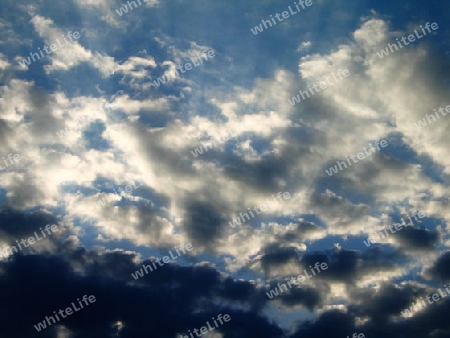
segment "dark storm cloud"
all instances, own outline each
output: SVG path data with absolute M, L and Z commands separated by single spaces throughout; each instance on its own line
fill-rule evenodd
M 432 278 L 445 282 L 449 282 L 450 280 L 450 252 L 446 252 L 440 256 L 437 260 L 432 267 L 427 270 L 427 274 Z
M 313 277 L 325 281 L 336 281 L 343 282 L 350 285 L 363 276 L 369 275 L 381 269 L 387 271 L 392 270 L 406 261 L 406 257 L 399 251 L 393 250 L 382 250 L 379 248 L 371 248 L 363 252 L 340 249 L 334 249 L 323 252 L 311 252 L 301 253 L 300 258 L 296 248 L 290 247 L 279 247 L 279 244 L 272 244 L 265 249 L 265 253 L 260 259 L 261 263 L 261 267 L 266 277 L 270 276 L 272 269 L 284 264 L 293 263 L 297 265 L 300 270 L 305 270 L 311 275 L 311 267 L 314 267 L 315 263 L 326 263 L 328 268 L 315 276 Z
M 450 301 L 445 298 L 429 305 L 425 300 L 425 297 L 438 292 L 437 290 L 420 288 L 416 286 L 406 285 L 402 287 L 385 284 L 374 297 L 363 297 L 361 306 L 352 307 L 351 314 L 355 316 L 365 315 L 361 312 L 363 312 L 370 317 L 370 321 L 363 327 L 358 328 L 360 332 L 364 332 L 369 337 L 373 336 L 377 337 L 381 336 L 386 337 L 422 337 L 426 338 L 443 337 L 448 337 L 450 334 L 450 324 L 446 318 L 447 314 L 450 309 Z M 393 320 L 394 316 L 399 315 L 399 312 L 410 306 L 416 301 L 421 301 L 421 296 L 427 305 L 418 312 L 413 313 L 412 317 L 404 319 L 401 315 L 399 320 Z
M 282 331 L 252 311 L 238 311 L 216 302 L 214 298 L 248 302 L 257 295 L 252 285 L 247 282 L 233 282 L 230 278 L 225 279 L 213 268 L 204 266 L 192 267 L 182 267 L 172 264 L 168 264 L 142 278 L 137 282 L 129 283 L 131 279 L 130 273 L 139 267 L 132 262 L 133 255 L 114 252 L 101 255 L 93 251 L 73 247 L 73 243 L 66 243 L 60 250 L 68 257 L 58 256 L 28 256 L 18 255 L 7 263 L 2 263 L 1 267 L 4 272 L 0 278 L 0 286 L 3 290 L 1 298 L 2 308 L 8 310 L 0 319 L 0 334 L 18 338 L 37 336 L 33 325 L 43 320 L 45 316 L 68 306 L 78 298 L 86 294 L 96 296 L 96 302 L 63 320 L 64 325 L 75 333 L 75 337 L 109 337 L 114 331 L 113 324 L 119 320 L 125 326 L 120 333 L 121 337 L 151 336 L 156 337 L 172 337 L 177 333 L 186 332 L 194 327 L 200 327 L 219 313 L 231 315 L 232 320 L 220 329 L 227 334 L 234 335 L 280 337 Z M 43 337 L 53 337 L 57 326 L 53 325 L 38 334 Z M 27 311 L 23 311 L 22 304 L 27 304 Z M 201 306 L 202 312 L 197 312 L 197 306 Z M 82 273 L 74 273 L 75 269 Z
M 40 227 L 44 228 L 48 224 L 58 224 L 56 218 L 51 214 L 40 211 L 28 214 L 25 214 L 21 212 L 7 207 L 0 208 L 0 231 L 2 238 L 12 245 L 16 245 L 15 240 L 24 239 L 35 235 L 32 233 L 37 232 L 42 238 Z M 56 238 L 53 236 L 49 236 L 49 237 L 52 241 Z
M 320 316 L 316 322 L 305 321 L 305 323 L 299 324 L 299 330 L 290 337 L 294 338 L 305 338 L 328 337 L 345 337 L 351 333 L 355 332 L 353 322 L 354 324 L 354 319 L 352 316 L 336 311 L 332 311 L 324 313 Z
M 354 290 L 352 294 L 352 299 L 361 304 L 358 306 L 350 306 L 355 315 L 364 316 L 368 316 L 373 320 L 378 322 L 388 320 L 391 316 L 395 316 L 399 315 L 401 311 L 408 307 L 414 298 L 418 291 L 417 288 L 408 285 L 401 287 L 391 284 L 386 283 L 381 285 L 379 289 Z
M 417 228 L 409 226 L 394 234 L 396 240 L 400 243 L 401 247 L 405 250 L 434 250 L 440 239 L 440 232 L 432 232 L 427 229 L 423 228 Z
M 369 275 L 381 269 L 389 271 L 402 263 L 405 259 L 400 252 L 395 252 L 382 251 L 378 248 L 373 248 L 362 253 L 358 251 L 339 250 L 335 249 L 324 253 L 306 253 L 301 257 L 300 261 L 303 268 L 309 271 L 309 266 L 314 266 L 315 262 L 323 263 L 327 263 L 328 268 L 313 278 L 345 282 L 351 284 L 362 276 Z
M 425 338 L 450 337 L 450 324 L 446 317 L 450 307 L 450 301 L 445 300 L 440 303 L 430 305 L 421 312 L 408 319 L 401 318 L 394 320 L 401 310 L 410 304 L 414 297 L 425 295 L 426 291 L 408 285 L 402 288 L 386 282 L 378 291 L 364 291 L 358 295 L 354 294 L 354 300 L 356 304 L 350 305 L 347 312 L 335 310 L 326 311 L 315 321 L 307 321 L 299 324 L 295 333 L 289 337 L 294 338 L 337 337 L 352 336 L 354 332 L 363 333 L 365 337 L 410 338 Z M 368 319 L 363 325 L 356 325 L 356 318 L 364 318 Z
M 300 288 L 293 288 L 286 292 L 281 293 L 279 298 L 284 305 L 291 307 L 298 305 L 302 305 L 310 311 L 313 311 L 320 304 L 321 306 L 324 299 L 321 295 L 320 291 L 316 289 L 308 287 L 304 287 Z

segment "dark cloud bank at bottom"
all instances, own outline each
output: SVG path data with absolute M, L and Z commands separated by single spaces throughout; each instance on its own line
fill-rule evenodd
M 202 265 L 183 267 L 170 263 L 136 281 L 132 280 L 131 273 L 150 261 L 136 262 L 135 255 L 118 251 L 102 253 L 77 246 L 73 240 L 67 239 L 50 252 L 35 254 L 19 253 L 0 263 L 0 337 L 57 337 L 58 325 L 53 325 L 38 333 L 33 326 L 59 309 L 64 309 L 76 299 L 86 294 L 95 296 L 96 303 L 58 322 L 72 332 L 74 337 L 175 337 L 203 324 L 220 313 L 229 315 L 233 319 L 217 329 L 227 337 L 345 337 L 355 332 L 362 332 L 368 337 L 429 337 L 437 338 L 450 337 L 450 322 L 446 319 L 450 304 L 446 298 L 408 319 L 398 319 L 399 313 L 411 304 L 416 295 L 429 292 L 409 284 L 400 287 L 394 284 L 386 284 L 377 290 L 372 289 L 360 290 L 343 275 L 352 274 L 352 269 L 331 269 L 333 274 L 326 278 L 325 273 L 322 282 L 337 279 L 346 284 L 353 303 L 348 306 L 348 311 L 331 310 L 323 312 L 316 320 L 298 323 L 296 328 L 288 333 L 264 315 L 273 310 L 264 311 L 269 304 L 279 305 L 278 310 L 296 305 L 312 311 L 321 305 L 321 299 L 326 298 L 326 288 L 315 288 L 307 287 L 284 294 L 277 300 L 268 300 L 265 294 L 269 288 L 259 289 L 249 282 L 226 277 L 212 266 Z M 6 237 L 15 235 L 16 230 L 9 222 L 41 225 L 54 220 L 47 214 L 22 215 L 18 212 L 9 211 L 0 224 L 0 230 Z M 320 258 L 329 261 L 332 267 L 344 263 L 343 255 L 372 262 L 366 255 L 346 251 L 333 255 L 329 253 L 308 254 L 300 260 L 303 265 Z M 429 275 L 448 282 L 443 262 L 449 257 L 445 253 L 429 271 Z M 356 326 L 356 318 L 368 318 L 364 325 Z

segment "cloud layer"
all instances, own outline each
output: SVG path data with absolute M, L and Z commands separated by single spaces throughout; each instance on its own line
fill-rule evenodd
M 249 29 L 288 6 L 274 2 L 210 3 L 203 1 L 145 1 L 121 16 L 115 11 L 126 4 L 99 0 L 76 0 L 50 6 L 39 1 L 5 5 L 0 18 L 1 43 L 0 62 L 0 165 L 9 164 L 1 172 L 0 246 L 11 246 L 48 224 L 58 224 L 60 232 L 0 261 L 2 297 L 0 335 L 6 337 L 37 337 L 33 325 L 86 294 L 96 296 L 95 304 L 38 333 L 43 337 L 178 337 L 221 313 L 230 315 L 231 321 L 209 333 L 207 337 L 345 337 L 361 331 L 367 337 L 450 337 L 450 327 L 444 317 L 450 305 L 446 298 L 404 319 L 402 311 L 448 283 L 449 207 L 449 117 L 444 117 L 419 129 L 413 124 L 447 105 L 450 73 L 448 48 L 448 7 L 434 0 L 428 7 L 415 1 L 402 9 L 362 2 L 358 5 L 317 0 L 307 10 L 254 36 Z M 438 30 L 382 59 L 376 53 L 427 22 L 439 22 Z M 186 243 L 192 243 L 193 251 L 135 281 L 130 274 Z M 69 32 L 80 31 L 80 38 L 23 68 L 20 61 Z M 311 267 L 324 261 L 329 268 L 272 299 L 266 293 Z M 425 217 L 368 247 L 363 243 L 369 237 L 415 212 L 422 211 Z M 349 76 L 292 106 L 288 100 L 341 70 L 349 70 Z M 348 158 L 384 138 L 389 145 L 351 166 Z M 205 50 L 214 50 L 215 57 L 188 71 L 177 73 L 177 67 L 198 58 Z M 330 177 L 325 171 L 343 160 L 347 167 Z M 233 228 L 229 223 L 244 213 L 253 216 Z M 153 81 L 167 75 L 172 81 L 156 86 Z M 7 154 L 20 154 L 19 163 L 8 162 Z M 263 204 L 271 206 L 260 214 L 253 209 Z M 277 199 L 278 193 L 289 192 L 289 199 Z M 80 124 L 82 117 L 91 122 Z

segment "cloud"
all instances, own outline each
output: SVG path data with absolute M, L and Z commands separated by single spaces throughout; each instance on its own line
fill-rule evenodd
M 122 3 L 97 0 L 81 0 L 50 6 L 5 4 L 6 17 L 1 18 L 0 91 L 0 156 L 19 153 L 22 162 L 1 172 L 0 230 L 3 245 L 11 245 L 50 222 L 61 224 L 62 232 L 0 262 L 4 317 L 0 332 L 5 337 L 33 337 L 33 325 L 82 296 L 92 294 L 99 300 L 91 307 L 44 331 L 44 336 L 110 337 L 175 336 L 201 326 L 219 313 L 229 313 L 232 320 L 215 331 L 218 336 L 310 337 L 347 336 L 360 331 L 368 337 L 444 337 L 450 334 L 445 315 L 449 305 L 447 299 L 430 306 L 405 320 L 400 312 L 447 282 L 449 172 L 447 118 L 418 130 L 413 124 L 446 102 L 448 89 L 442 80 L 449 77 L 448 59 L 440 46 L 448 34 L 442 30 L 380 60 L 376 52 L 421 23 L 410 18 L 425 12 L 412 3 L 406 8 L 407 20 L 394 8 L 401 20 L 390 23 L 386 11 L 377 5 L 315 2 L 308 15 L 276 26 L 256 38 L 248 30 L 250 23 L 277 11 L 275 4 L 150 1 L 120 17 L 114 12 Z M 367 249 L 363 244 L 368 235 L 396 221 L 412 210 L 422 210 L 426 216 L 418 226 L 407 227 Z M 23 69 L 17 65 L 23 56 L 53 42 L 69 31 L 80 30 L 81 38 Z M 181 244 L 192 242 L 193 252 L 135 281 L 130 274 Z M 340 69 L 348 69 L 351 76 L 292 107 L 287 99 Z M 310 268 L 317 262 L 327 262 L 328 269 L 270 301 L 265 292 Z M 324 170 L 382 138 L 389 146 L 329 178 Z M 164 75 L 173 76 L 177 67 L 208 49 L 214 50 L 216 57 L 156 89 L 152 81 Z M 289 192 L 291 197 L 235 228 L 229 227 L 230 220 L 280 193 Z M 229 139 L 195 158 L 191 150 L 230 134 Z M 60 138 L 55 133 L 76 126 L 79 117 L 92 117 L 93 122 Z M 112 191 L 142 180 L 143 187 L 120 195 Z M 98 207 L 99 196 L 112 198 L 111 206 Z M 114 118 L 105 110 L 105 104 L 115 106 Z

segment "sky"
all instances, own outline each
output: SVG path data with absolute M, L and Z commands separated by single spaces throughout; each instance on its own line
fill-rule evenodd
M 450 268 L 450 133 L 450 3 L 443 1 L 307 0 L 298 1 L 112 0 L 3 0 L 0 22 L 0 338 L 42 337 L 71 338 L 185 337 L 226 338 L 242 337 L 297 338 L 353 337 L 450 338 Z

